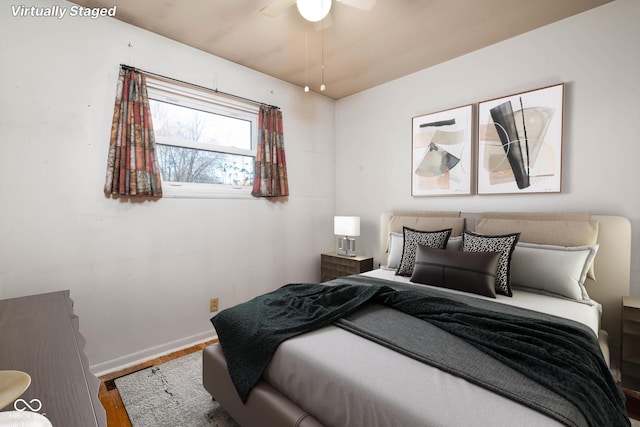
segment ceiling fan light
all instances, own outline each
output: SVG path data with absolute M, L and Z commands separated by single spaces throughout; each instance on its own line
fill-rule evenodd
M 311 22 L 316 22 L 321 20 L 327 16 L 330 10 L 331 6 L 331 0 L 297 0 L 296 3 L 298 9 L 303 18 Z

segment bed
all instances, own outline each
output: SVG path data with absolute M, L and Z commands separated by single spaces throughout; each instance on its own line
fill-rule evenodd
M 532 383 L 528 377 L 503 364 L 495 364 L 488 355 L 444 335 L 417 357 L 413 348 L 422 344 L 414 342 L 381 346 L 385 334 L 421 336 L 422 332 L 405 335 L 406 330 L 415 331 L 428 322 L 369 302 L 336 323 L 294 336 L 278 345 L 260 379 L 246 396 L 241 397 L 228 372 L 237 360 L 227 361 L 219 343 L 203 350 L 203 385 L 242 426 L 487 426 L 590 425 L 585 415 L 570 404 L 562 408 L 553 407 L 561 399 Z M 621 298 L 629 293 L 630 247 L 630 224 L 625 218 L 607 215 L 528 213 L 386 212 L 380 216 L 380 253 L 377 259 L 381 266 L 393 265 L 325 285 L 360 286 L 360 282 L 400 290 L 434 292 L 456 302 L 505 307 L 506 315 L 528 313 L 539 322 L 549 316 L 566 318 L 593 336 L 601 359 L 608 365 L 617 366 L 620 346 Z M 418 245 L 417 259 L 433 260 L 433 256 L 458 256 L 444 252 L 464 244 L 470 245 L 465 252 L 488 252 L 481 262 L 495 270 L 500 260 L 497 249 L 485 250 L 474 248 L 474 242 L 485 243 L 483 237 L 494 236 L 502 237 L 517 234 L 510 257 L 510 288 L 492 296 L 416 283 L 416 262 L 407 264 L 404 243 L 450 229 L 446 244 L 452 247 L 432 250 Z M 558 259 L 572 259 L 573 275 L 581 276 L 568 287 L 563 279 L 557 288 L 550 285 L 565 270 L 555 265 Z M 445 365 L 458 354 L 457 345 L 465 346 L 466 368 Z M 384 325 L 385 330 L 362 334 L 351 329 L 368 328 Z M 545 279 L 542 286 L 530 281 L 532 268 Z M 430 263 L 418 263 L 428 278 Z M 521 400 L 526 393 L 533 394 L 534 403 Z M 540 262 L 553 263 L 553 268 L 540 268 Z M 580 249 L 558 252 L 560 246 Z M 439 336 L 437 327 L 428 332 Z M 406 275 L 397 275 L 401 268 Z

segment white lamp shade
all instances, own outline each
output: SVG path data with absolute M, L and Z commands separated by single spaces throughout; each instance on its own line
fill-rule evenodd
M 331 0 L 297 0 L 296 2 L 298 10 L 303 17 L 307 20 L 311 22 L 316 22 L 321 20 L 327 16 L 330 10 L 331 6 Z
M 342 236 L 360 236 L 360 217 L 350 216 L 334 216 L 334 234 Z

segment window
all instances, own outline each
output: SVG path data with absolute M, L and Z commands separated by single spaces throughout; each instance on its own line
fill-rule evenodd
M 156 140 L 158 161 L 162 178 L 164 195 L 171 197 L 220 197 L 249 196 L 253 183 L 257 138 L 258 106 L 222 96 L 213 92 L 148 77 L 147 82 L 149 100 Z

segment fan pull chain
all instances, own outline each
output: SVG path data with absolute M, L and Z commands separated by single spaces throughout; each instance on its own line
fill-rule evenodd
M 308 31 L 309 30 L 305 29 L 305 75 L 306 73 L 305 82 L 304 92 L 309 92 L 308 77 Z

